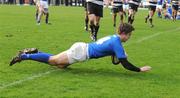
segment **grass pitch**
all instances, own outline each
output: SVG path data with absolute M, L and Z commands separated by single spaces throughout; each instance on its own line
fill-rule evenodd
M 8 65 L 10 60 L 16 53 L 19 50 L 30 47 L 36 47 L 42 51 L 54 54 L 58 53 L 69 48 L 73 43 L 78 41 L 91 42 L 88 33 L 84 31 L 84 9 L 80 7 L 50 7 L 50 21 L 53 25 L 46 25 L 43 18 L 40 26 L 37 26 L 35 20 L 35 6 L 5 6 L 1 5 L 0 8 L 0 98 L 7 98 L 57 98 L 61 97 L 70 98 L 111 98 L 179 98 L 180 94 L 180 54 L 180 21 L 173 22 L 169 20 L 160 19 L 154 16 L 154 21 L 155 27 L 150 29 L 149 25 L 144 23 L 144 18 L 147 14 L 147 10 L 141 10 L 136 14 L 134 24 L 135 30 L 130 40 L 126 43 L 124 45 L 130 61 L 136 65 L 139 66 L 147 65 L 152 66 L 152 71 L 145 73 L 138 73 L 125 70 L 121 65 L 113 66 L 109 57 L 107 57 L 82 63 L 77 63 L 64 70 L 41 63 L 29 61 L 23 62 L 11 67 Z M 112 24 L 111 14 L 109 9 L 104 9 L 104 16 L 101 20 L 99 33 L 98 34 L 98 38 L 108 35 L 114 34 L 114 30 Z

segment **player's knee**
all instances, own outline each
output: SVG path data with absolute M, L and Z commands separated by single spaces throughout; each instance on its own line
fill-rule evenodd
M 49 64 L 57 66 L 58 65 L 59 65 L 58 61 L 55 56 L 51 56 L 48 61 L 49 63 Z
M 99 26 L 99 25 L 98 21 L 95 25 L 95 26 Z
M 94 25 L 94 22 L 90 20 L 90 25 Z

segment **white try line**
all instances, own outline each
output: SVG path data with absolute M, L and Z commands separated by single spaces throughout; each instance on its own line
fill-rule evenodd
M 3 84 L 5 85 L 0 86 L 0 90 L 5 88 L 10 87 L 15 85 L 20 84 L 27 81 L 36 79 L 37 78 L 44 76 L 53 72 L 57 70 L 58 69 L 53 69 L 55 70 L 51 70 L 43 73 L 36 74 L 26 78 L 16 81 L 13 82 L 8 84 Z
M 14 86 L 18 84 L 20 84 L 27 81 L 34 80 L 34 79 L 39 78 L 43 76 L 47 75 L 59 69 L 53 69 L 55 70 L 51 70 L 43 73 L 36 74 L 26 78 L 12 82 L 8 84 L 2 84 L 4 85 L 0 86 L 0 90 L 5 89 L 5 88 Z M 153 38 L 161 34 L 171 32 L 180 30 L 180 28 L 177 28 L 175 29 L 163 32 L 155 33 L 155 34 L 144 37 L 139 40 L 135 41 L 134 43 L 140 43 L 146 40 L 152 39 Z M 132 44 L 134 44 L 132 43 L 128 44 L 125 44 L 125 46 Z

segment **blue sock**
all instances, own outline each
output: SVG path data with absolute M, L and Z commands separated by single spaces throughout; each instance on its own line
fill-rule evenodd
M 48 61 L 51 55 L 52 57 L 52 54 L 51 54 L 40 52 L 38 53 L 30 54 L 22 54 L 21 57 L 22 60 L 32 60 L 41 62 L 48 63 Z
M 160 11 L 159 13 L 158 11 L 158 17 L 162 16 L 161 15 Z

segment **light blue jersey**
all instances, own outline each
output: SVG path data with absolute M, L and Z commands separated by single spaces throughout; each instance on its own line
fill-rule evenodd
M 88 48 L 89 58 L 98 58 L 106 56 L 115 55 L 118 57 L 116 58 L 126 58 L 126 57 L 123 46 L 122 46 L 121 42 L 120 37 L 117 36 L 119 35 L 111 35 L 113 36 L 108 36 L 100 39 L 96 42 L 90 43 L 88 44 Z
M 170 4 L 171 4 L 171 0 L 167 0 L 167 3 Z
M 48 2 L 48 0 L 39 0 L 42 1 Z
M 164 1 L 162 0 L 157 0 L 157 4 L 160 5 L 162 5 Z

